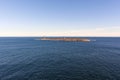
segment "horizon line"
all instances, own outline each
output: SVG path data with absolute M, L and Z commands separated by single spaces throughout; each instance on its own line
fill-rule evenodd
M 0 36 L 1 37 L 120 37 L 120 36 Z

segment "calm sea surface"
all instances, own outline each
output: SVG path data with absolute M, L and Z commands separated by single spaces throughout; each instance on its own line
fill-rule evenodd
M 36 37 L 28 38 L 2 38 L 1 36 L 0 41 L 0 80 L 120 80 L 120 38 L 101 38 L 103 37 L 95 38 L 88 38 L 94 40 L 91 42 L 86 43 L 82 42 L 74 42 L 54 41 L 46 41 L 34 40 L 38 38 L 34 38 Z

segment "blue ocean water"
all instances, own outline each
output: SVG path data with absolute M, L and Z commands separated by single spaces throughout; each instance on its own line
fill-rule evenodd
M 74 42 L 54 41 L 47 41 L 35 40 L 38 38 L 34 37 L 22 37 L 10 37 L 6 38 L 1 36 L 0 41 L 0 80 L 120 80 L 120 38 L 116 37 L 114 38 L 110 37 L 104 38 L 106 37 L 90 37 L 88 38 L 94 41 L 88 42 Z

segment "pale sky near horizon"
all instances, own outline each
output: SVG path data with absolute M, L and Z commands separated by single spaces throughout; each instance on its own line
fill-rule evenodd
M 120 36 L 120 0 L 0 0 L 0 36 Z

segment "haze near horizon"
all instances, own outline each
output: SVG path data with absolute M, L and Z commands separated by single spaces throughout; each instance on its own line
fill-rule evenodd
M 120 7 L 119 2 L 120 4 L 120 0 L 0 0 L 0 36 L 120 36 L 120 11 L 119 9 Z

